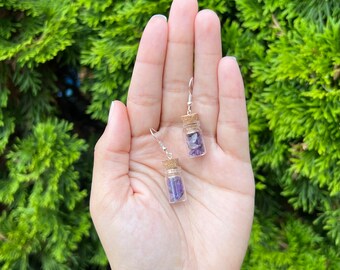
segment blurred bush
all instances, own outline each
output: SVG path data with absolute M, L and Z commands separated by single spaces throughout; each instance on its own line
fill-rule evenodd
M 171 0 L 154 1 L 150 0 L 0 0 L 0 250 L 0 269 L 106 269 L 107 262 L 91 223 L 88 212 L 88 200 L 91 178 L 93 145 L 103 130 L 111 100 L 118 99 L 125 100 L 136 52 L 143 28 L 151 15 L 158 13 L 168 14 Z M 214 9 L 221 18 L 224 54 L 236 56 L 242 68 L 246 86 L 248 111 L 250 120 L 250 143 L 257 190 L 255 219 L 249 248 L 243 269 L 340 269 L 340 8 L 339 0 L 320 1 L 316 0 L 201 0 L 200 7 Z

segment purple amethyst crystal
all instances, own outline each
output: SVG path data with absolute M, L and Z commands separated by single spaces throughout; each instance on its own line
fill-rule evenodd
M 170 202 L 175 202 L 180 201 L 184 194 L 184 188 L 182 180 L 180 176 L 171 176 L 167 178 L 167 184 L 170 197 Z
M 202 136 L 200 133 L 201 132 L 196 132 L 188 134 L 187 135 L 187 144 L 189 149 L 189 153 L 190 157 L 195 157 L 200 156 L 205 154 L 205 148 L 203 143 Z

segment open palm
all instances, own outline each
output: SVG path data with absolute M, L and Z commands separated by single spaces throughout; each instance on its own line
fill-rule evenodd
M 168 24 L 160 15 L 152 17 L 143 33 L 129 91 L 127 108 L 117 101 L 112 104 L 107 128 L 96 146 L 90 209 L 95 226 L 112 268 L 121 270 L 204 269 L 239 269 L 246 251 L 253 216 L 254 198 L 254 184 L 248 146 L 247 118 L 242 79 L 236 60 L 231 57 L 222 57 L 219 19 L 214 12 L 206 10 L 197 13 L 197 0 L 173 0 Z M 187 156 L 180 115 L 186 114 L 187 86 L 192 75 L 195 79 L 193 95 L 193 112 L 199 113 L 207 151 L 207 155 L 190 160 Z M 162 162 L 167 158 L 149 133 L 150 128 L 160 129 L 158 136 L 180 162 L 183 177 L 187 192 L 187 202 L 170 205 L 167 199 Z

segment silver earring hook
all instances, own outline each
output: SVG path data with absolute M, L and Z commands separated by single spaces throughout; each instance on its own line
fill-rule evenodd
M 189 82 L 188 89 L 189 89 L 189 93 L 187 105 L 188 106 L 187 111 L 187 115 L 190 115 L 192 112 L 192 96 L 194 83 L 194 79 L 192 76 Z
M 164 145 L 162 141 L 158 139 L 156 135 L 157 131 L 155 129 L 151 128 L 150 127 L 150 132 L 153 137 L 158 143 L 162 149 L 165 153 L 168 159 L 172 159 L 173 158 L 173 154 L 172 153 L 168 151 L 167 147 Z

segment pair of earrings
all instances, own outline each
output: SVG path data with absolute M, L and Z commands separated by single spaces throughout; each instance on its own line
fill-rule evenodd
M 183 123 L 183 127 L 185 138 L 186 143 L 188 150 L 188 154 L 190 158 L 194 158 L 202 156 L 206 154 L 206 150 L 200 125 L 199 118 L 197 113 L 192 113 L 192 100 L 193 82 L 193 78 L 191 78 L 188 85 L 189 93 L 187 105 L 187 114 L 182 116 L 181 117 Z M 155 130 L 151 128 L 150 131 L 151 134 L 159 144 L 162 149 L 165 153 L 168 159 L 162 162 L 165 170 L 165 179 L 168 192 L 168 198 L 170 203 L 182 202 L 186 200 L 186 193 L 178 158 L 173 158 L 173 155 L 162 142 L 162 141 L 157 138 Z

